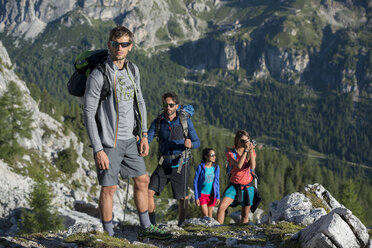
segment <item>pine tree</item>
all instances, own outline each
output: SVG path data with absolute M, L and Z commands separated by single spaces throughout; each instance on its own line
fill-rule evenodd
M 8 90 L 0 98 L 0 127 L 1 125 L 0 134 L 0 158 L 1 158 L 7 161 L 12 161 L 14 157 L 21 153 L 23 149 L 21 147 L 17 142 L 17 137 L 22 137 L 31 138 L 31 126 L 32 120 L 31 118 L 32 114 L 24 108 L 24 105 L 22 101 L 22 93 L 18 87 L 15 82 L 11 81 L 8 86 Z
M 353 212 L 353 214 L 359 218 L 363 223 L 364 220 L 364 214 L 362 206 L 358 200 L 358 194 L 356 191 L 356 187 L 355 183 L 357 183 L 351 179 L 349 179 L 343 184 L 342 189 L 341 203 L 344 205 Z
M 31 233 L 51 231 L 55 231 L 63 229 L 62 218 L 58 216 L 58 214 L 53 208 L 51 204 L 52 200 L 52 194 L 50 193 L 50 189 L 45 180 L 42 176 L 38 176 L 36 180 L 36 184 L 35 184 L 29 200 L 30 202 L 31 210 L 24 210 L 21 215 L 21 220 L 19 224 L 20 232 L 24 234 L 27 233 Z

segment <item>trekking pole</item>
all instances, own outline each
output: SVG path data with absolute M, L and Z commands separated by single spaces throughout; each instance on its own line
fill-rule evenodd
M 184 185 L 185 183 L 184 190 L 184 201 L 183 206 L 184 204 L 184 211 L 186 208 L 186 202 L 187 186 L 187 170 L 188 162 L 187 160 L 188 148 L 186 148 L 185 153 L 185 164 L 184 168 L 185 166 L 184 177 Z

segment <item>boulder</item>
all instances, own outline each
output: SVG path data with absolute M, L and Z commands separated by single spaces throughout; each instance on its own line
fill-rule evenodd
M 318 199 L 330 210 L 332 210 L 336 208 L 345 207 L 337 201 L 323 186 L 317 183 L 316 183 L 312 185 L 307 185 L 305 188 L 305 192 L 312 194 L 315 194 Z
M 327 212 L 337 208 L 344 207 L 321 185 L 316 183 L 312 185 L 307 185 L 305 188 L 305 194 L 297 192 L 291 194 L 278 201 L 273 202 L 270 204 L 268 217 L 261 219 L 261 223 L 268 221 L 269 223 L 273 223 L 284 220 L 289 222 L 293 222 L 300 225 L 308 225 L 319 219 L 321 217 L 327 214 Z
M 274 223 L 278 221 L 284 220 L 289 222 L 293 222 L 300 225 L 307 225 L 312 223 L 318 219 L 322 216 L 326 214 L 325 209 L 321 208 L 314 208 L 310 200 L 303 193 L 296 192 L 283 198 L 282 200 L 273 202 L 270 204 L 269 211 L 269 222 Z
M 315 247 L 319 248 L 334 247 L 353 247 L 357 248 L 362 247 L 366 247 L 369 243 L 369 235 L 367 229 L 356 216 L 353 215 L 351 211 L 345 208 L 336 208 L 328 214 L 322 217 L 293 236 L 292 239 L 299 241 L 302 247 Z

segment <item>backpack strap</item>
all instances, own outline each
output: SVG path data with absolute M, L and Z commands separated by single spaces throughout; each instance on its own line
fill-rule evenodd
M 105 100 L 111 93 L 110 88 L 110 84 L 109 82 L 107 73 L 105 64 L 99 63 L 96 68 L 102 73 L 104 81 L 103 84 L 100 96 L 100 101 Z
M 128 60 L 128 66 L 134 78 L 135 78 L 136 74 L 135 76 L 135 69 L 133 63 Z
M 160 113 L 155 121 L 155 136 L 157 139 L 159 143 L 159 137 L 160 125 L 162 117 L 162 113 L 161 115 Z
M 187 117 L 181 112 L 179 112 L 179 117 L 180 123 L 183 129 L 184 137 L 186 140 L 188 137 L 188 128 Z

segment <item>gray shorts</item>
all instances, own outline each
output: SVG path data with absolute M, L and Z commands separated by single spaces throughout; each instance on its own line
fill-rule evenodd
M 123 179 L 136 177 L 144 175 L 146 172 L 146 167 L 143 158 L 139 156 L 136 139 L 134 138 L 127 140 L 117 140 L 117 146 L 113 148 L 104 148 L 104 151 L 107 155 L 109 159 L 109 170 L 103 170 L 96 166 L 97 170 L 99 185 L 104 186 L 110 186 L 117 185 L 119 180 L 118 175 L 120 174 Z

